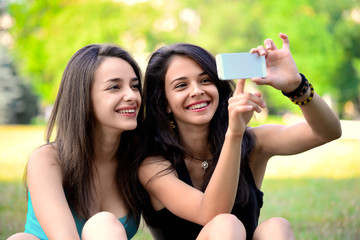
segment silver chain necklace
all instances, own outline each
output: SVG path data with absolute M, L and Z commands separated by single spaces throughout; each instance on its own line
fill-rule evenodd
M 186 153 L 186 155 L 187 155 L 191 158 L 195 160 L 202 161 L 201 166 L 204 170 L 205 171 L 209 166 L 208 160 L 209 161 L 213 160 L 211 159 L 207 159 L 203 160 L 205 159 L 200 159 L 192 156 Z

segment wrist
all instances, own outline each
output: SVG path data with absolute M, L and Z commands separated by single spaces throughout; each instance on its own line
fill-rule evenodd
M 303 89 L 306 83 L 306 79 L 304 75 L 300 73 L 298 75 L 298 81 L 289 88 L 293 90 L 283 90 L 282 93 L 284 96 L 291 97 L 298 95 Z
M 237 139 L 242 140 L 244 133 L 245 132 L 239 133 L 240 132 L 235 132 L 231 130 L 228 129 L 226 132 L 225 137 L 227 139 L 235 139 L 233 140 Z
M 314 89 L 313 87 L 308 81 L 304 75 L 300 73 L 301 79 L 302 77 L 301 83 L 298 88 L 297 88 L 293 91 L 289 93 L 287 93 L 282 91 L 283 95 L 287 96 L 294 104 L 300 105 L 304 105 L 310 102 L 312 99 L 314 95 Z

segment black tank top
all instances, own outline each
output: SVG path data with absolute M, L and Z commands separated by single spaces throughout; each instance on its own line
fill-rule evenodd
M 151 211 L 147 217 L 151 225 L 149 226 L 159 234 L 163 236 L 163 239 L 170 240 L 195 240 L 202 228 L 202 226 L 178 217 L 165 208 L 158 211 Z M 245 175 L 249 189 L 249 198 L 247 203 L 244 207 L 239 204 L 235 204 L 231 213 L 238 217 L 245 227 L 247 235 L 247 240 L 251 240 L 253 236 L 256 227 L 257 227 L 259 218 L 260 210 L 263 204 L 263 193 L 257 188 L 250 168 L 248 164 L 246 164 Z M 179 179 L 192 186 L 193 186 L 189 173 L 184 162 L 176 169 Z M 186 196 L 178 196 L 182 198 Z

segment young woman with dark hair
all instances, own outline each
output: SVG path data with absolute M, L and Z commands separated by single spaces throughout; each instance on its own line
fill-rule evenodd
M 82 48 L 73 55 L 65 68 L 53 110 L 48 125 L 46 137 L 47 144 L 40 147 L 31 154 L 27 166 L 28 209 L 25 233 L 20 233 L 13 235 L 9 239 L 91 239 L 131 239 L 135 234 L 138 228 L 140 213 L 134 204 L 135 200 L 132 191 L 132 175 L 136 170 L 132 162 L 136 141 L 134 131 L 142 118 L 141 91 L 141 73 L 137 64 L 128 52 L 115 45 L 92 44 Z M 56 129 L 56 134 L 52 142 L 52 136 Z
M 318 95 L 314 92 L 312 87 L 298 71 L 289 49 L 289 40 L 285 34 L 279 34 L 284 44 L 279 50 L 271 39 L 266 39 L 263 46 L 252 49 L 251 53 L 265 55 L 267 64 L 267 76 L 263 78 L 254 78 L 250 80 L 257 84 L 272 86 L 294 99 L 299 104 L 305 118 L 304 122 L 292 126 L 272 125 L 265 125 L 253 128 L 247 126 L 254 112 L 260 112 L 265 106 L 260 93 L 244 92 L 245 79 L 239 79 L 235 89 L 233 81 L 220 81 L 217 75 L 215 59 L 209 52 L 197 46 L 189 44 L 176 44 L 160 48 L 152 54 L 146 70 L 144 86 L 145 113 L 143 145 L 143 155 L 138 158 L 138 176 L 144 191 L 141 200 L 143 207 L 143 216 L 156 239 L 293 239 L 294 235 L 288 221 L 282 218 L 271 218 L 258 225 L 259 213 L 263 203 L 263 194 L 260 190 L 268 161 L 272 156 L 296 154 L 328 142 L 340 137 L 341 131 L 338 118 Z

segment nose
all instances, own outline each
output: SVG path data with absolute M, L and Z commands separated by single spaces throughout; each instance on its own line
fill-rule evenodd
M 125 90 L 124 96 L 124 100 L 128 102 L 131 102 L 136 100 L 137 98 L 137 96 L 133 89 L 131 87 L 127 87 Z
M 191 85 L 191 89 L 190 96 L 193 97 L 200 95 L 204 95 L 204 91 L 198 83 L 194 83 Z

